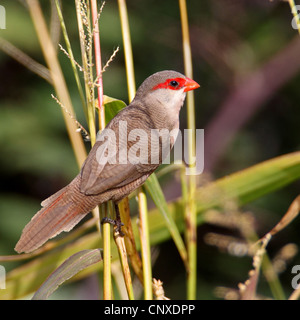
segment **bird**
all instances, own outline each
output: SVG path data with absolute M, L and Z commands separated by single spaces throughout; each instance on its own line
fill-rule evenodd
M 121 234 L 122 223 L 119 216 L 118 203 L 132 192 L 141 186 L 163 161 L 162 154 L 162 142 L 151 148 L 151 133 L 166 129 L 170 132 L 174 129 L 179 129 L 179 113 L 184 103 L 187 91 L 196 89 L 201 86 L 195 81 L 176 71 L 170 70 L 163 70 L 155 73 L 145 79 L 138 89 L 134 98 L 131 103 L 120 111 L 107 125 L 103 130 L 98 132 L 96 140 L 87 157 L 78 175 L 66 186 L 45 200 L 41 202 L 41 208 L 24 228 L 20 238 L 14 249 L 19 253 L 23 252 L 27 253 L 32 252 L 63 231 L 68 232 L 76 225 L 92 210 L 98 205 L 112 200 L 115 205 L 116 213 L 116 220 L 107 220 L 115 222 Z M 137 146 L 149 146 L 148 152 L 142 153 Z M 151 153 L 158 154 L 158 161 L 151 161 Z M 174 146 L 175 138 L 170 143 L 170 149 Z M 137 141 L 129 137 L 133 134 Z

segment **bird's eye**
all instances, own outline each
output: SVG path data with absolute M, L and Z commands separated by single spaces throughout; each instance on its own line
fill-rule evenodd
M 175 88 L 176 87 L 180 84 L 176 81 L 174 80 L 172 80 L 171 82 L 170 80 L 170 85 Z

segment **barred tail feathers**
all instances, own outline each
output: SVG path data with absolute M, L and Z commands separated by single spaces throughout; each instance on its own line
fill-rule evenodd
M 74 196 L 74 193 L 78 192 L 76 189 L 71 187 L 72 183 L 58 192 L 42 202 L 43 208 L 35 214 L 29 223 L 25 226 L 20 239 L 14 248 L 18 253 L 23 252 L 30 252 L 36 249 L 45 243 L 49 239 L 54 237 L 63 231 L 69 231 L 90 211 L 90 207 L 85 210 L 83 209 L 82 200 L 83 200 L 82 195 Z

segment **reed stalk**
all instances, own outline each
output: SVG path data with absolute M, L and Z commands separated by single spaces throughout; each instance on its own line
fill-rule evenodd
M 148 218 L 147 201 L 145 193 L 142 191 L 138 192 L 138 197 L 140 217 L 139 222 L 139 232 L 140 236 L 141 252 L 143 268 L 143 273 L 144 295 L 144 300 L 153 300 L 152 285 L 152 276 L 151 255 L 150 244 L 149 231 Z
M 105 223 L 104 222 L 102 231 L 103 235 L 103 299 L 106 300 L 111 300 L 112 298 L 112 281 L 111 260 L 111 236 L 110 225 L 109 223 Z M 107 204 L 109 205 L 109 209 L 108 211 L 113 215 L 111 203 L 108 203 L 104 206 L 107 207 Z M 105 209 L 104 208 L 106 214 L 107 211 L 105 207 Z
M 124 238 L 125 237 L 120 236 L 118 232 L 114 232 L 114 238 L 118 249 L 119 257 L 121 263 L 123 275 L 127 292 L 129 300 L 134 300 L 134 296 L 132 282 L 129 265 L 128 263 L 127 254 Z
M 122 33 L 124 49 L 125 62 L 127 78 L 128 89 L 128 93 L 129 101 L 131 102 L 135 96 L 136 88 L 134 71 L 134 67 L 132 50 L 129 23 L 127 11 L 126 2 L 125 0 L 118 0 L 119 11 L 121 24 Z
M 100 130 L 104 129 L 105 125 L 105 118 L 103 100 L 103 91 L 102 70 L 101 47 L 100 44 L 100 35 L 98 22 L 99 20 L 100 14 L 102 10 L 105 3 L 104 1 L 100 9 L 99 13 L 98 14 L 97 5 L 97 1 L 95 0 L 91 0 L 91 9 L 93 25 L 93 31 L 94 43 L 95 55 L 96 77 L 96 84 L 98 96 L 99 120 L 99 126 Z
M 140 219 L 140 237 L 142 258 L 143 272 L 144 296 L 146 300 L 152 299 L 152 281 L 151 258 L 150 250 L 149 231 L 148 226 L 147 205 L 147 201 L 146 196 L 142 188 L 140 187 L 137 192 L 138 194 L 139 217 Z M 126 72 L 127 77 L 128 91 L 129 101 L 131 102 L 135 96 L 136 88 L 134 72 L 134 67 L 132 49 L 130 33 L 129 23 L 126 4 L 126 0 L 118 0 L 119 10 L 121 25 L 123 40 L 125 60 Z
M 90 27 L 91 37 L 93 37 L 94 52 L 95 56 L 96 79 L 91 84 L 93 91 L 95 86 L 97 88 L 98 114 L 99 129 L 102 130 L 105 128 L 105 120 L 103 91 L 102 70 L 101 45 L 100 44 L 99 19 L 105 3 L 104 1 L 98 13 L 97 0 L 90 0 L 91 15 L 92 23 L 92 27 Z M 104 262 L 103 271 L 104 284 L 103 291 L 104 300 L 108 300 L 112 299 L 112 294 L 111 251 L 111 229 L 109 224 L 105 223 L 103 227 L 103 242 L 104 246 L 103 253 L 104 251 L 103 258 Z M 100 205 L 98 208 L 101 214 L 101 218 L 107 215 L 105 210 L 106 206 Z M 90 105 L 93 111 L 93 115 L 95 115 L 95 102 L 94 98 Z M 109 208 L 113 207 L 110 201 L 108 204 Z M 113 210 L 110 210 L 111 214 L 113 213 Z M 92 57 L 90 57 L 90 61 L 92 61 Z M 95 117 L 93 120 L 95 121 Z
M 196 176 L 193 174 L 188 176 L 187 191 L 187 198 L 185 214 L 186 228 L 186 237 L 188 256 L 187 299 L 196 299 L 197 264 L 197 230 L 196 207 L 195 203 L 196 183 Z M 189 34 L 188 18 L 186 0 L 179 0 L 179 4 L 181 23 L 182 32 L 183 52 L 185 75 L 190 78 L 193 78 L 192 58 Z M 195 125 L 195 112 L 194 95 L 193 91 L 187 92 L 187 119 L 188 117 L 187 125 L 189 130 L 188 143 L 188 156 L 190 169 L 194 169 L 193 159 L 195 154 L 195 134 L 196 130 Z

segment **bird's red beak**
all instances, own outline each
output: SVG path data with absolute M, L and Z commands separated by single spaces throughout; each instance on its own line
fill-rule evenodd
M 189 78 L 185 78 L 186 81 L 185 82 L 184 88 L 185 86 L 184 92 L 185 92 L 189 91 L 194 90 L 200 87 L 200 85 L 196 82 L 193 80 Z

